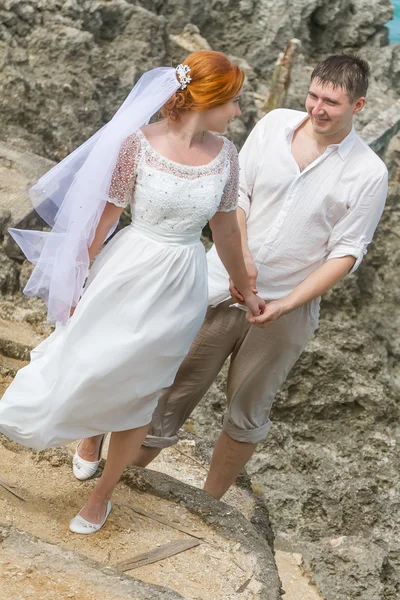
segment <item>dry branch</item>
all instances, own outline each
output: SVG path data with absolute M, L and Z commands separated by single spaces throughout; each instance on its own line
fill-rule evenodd
M 24 498 L 13 489 L 14 486 L 12 486 L 6 482 L 0 477 L 0 485 L 12 494 L 18 498 L 23 501 L 25 501 L 25 498 Z
M 171 521 L 148 512 L 138 507 L 128 504 L 123 503 L 119 505 L 129 508 L 138 514 L 146 517 L 167 526 L 200 540 L 204 539 L 204 535 L 197 534 L 181 525 L 175 523 Z
M 124 561 L 117 563 L 114 567 L 124 572 L 135 569 L 146 565 L 151 564 L 180 553 L 197 546 L 200 545 L 200 541 L 193 539 L 180 539 L 161 546 L 148 552 L 142 553 Z

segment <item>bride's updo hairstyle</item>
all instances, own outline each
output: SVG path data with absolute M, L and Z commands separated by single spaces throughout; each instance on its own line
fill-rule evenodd
M 179 89 L 168 101 L 161 110 L 163 116 L 174 121 L 179 121 L 181 114 L 189 110 L 205 111 L 223 104 L 236 97 L 242 88 L 245 76 L 243 71 L 229 60 L 227 56 L 220 52 L 204 50 L 189 55 L 181 64 L 189 66 L 191 80 L 185 89 Z

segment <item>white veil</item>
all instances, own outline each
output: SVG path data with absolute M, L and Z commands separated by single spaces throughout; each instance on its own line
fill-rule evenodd
M 36 265 L 23 291 L 26 295 L 42 297 L 48 307 L 48 321 L 66 323 L 69 317 L 71 308 L 78 303 L 89 266 L 88 248 L 92 243 L 99 220 L 106 204 L 112 175 L 123 140 L 149 121 L 152 117 L 180 87 L 175 68 L 162 67 L 149 71 L 142 76 L 112 119 L 89 139 L 42 177 L 28 192 L 36 211 L 48 225 L 52 226 L 51 232 L 8 229 L 30 262 Z

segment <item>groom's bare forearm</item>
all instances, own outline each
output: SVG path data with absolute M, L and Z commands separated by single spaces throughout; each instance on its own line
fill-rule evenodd
M 328 291 L 346 275 L 353 268 L 356 259 L 351 255 L 332 259 L 326 262 L 310 275 L 286 297 L 281 300 L 284 306 L 284 313 L 289 312 L 310 301 L 322 295 Z
M 248 319 L 252 324 L 262 328 L 269 326 L 273 321 L 318 297 L 322 295 L 328 291 L 350 271 L 354 264 L 356 259 L 351 256 L 346 256 L 329 260 L 321 266 L 309 276 L 287 296 L 279 300 L 273 301 L 267 304 L 265 311 L 259 316 L 254 316 L 250 315 Z

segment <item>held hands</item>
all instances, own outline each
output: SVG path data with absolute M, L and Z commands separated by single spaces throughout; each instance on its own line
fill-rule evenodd
M 276 301 L 272 301 L 267 304 L 256 295 L 258 292 L 256 285 L 256 281 L 258 274 L 257 268 L 251 256 L 244 257 L 246 267 L 249 278 L 250 285 L 253 295 L 246 295 L 246 297 L 237 289 L 233 281 L 230 279 L 230 292 L 232 296 L 238 303 L 246 305 L 249 309 L 246 315 L 247 320 L 252 324 L 260 328 L 265 328 L 286 313 L 290 312 L 291 308 L 285 303 L 284 299 Z
M 253 318 L 262 316 L 263 312 L 266 307 L 265 301 L 258 296 L 251 292 L 251 293 L 245 295 L 244 299 L 244 303 L 249 310 L 246 314 L 246 318 L 249 314 Z
M 276 301 L 272 301 L 265 305 L 265 310 L 259 315 L 255 315 L 248 311 L 246 315 L 247 320 L 252 324 L 260 328 L 265 328 L 275 321 L 284 314 L 285 314 L 289 311 L 282 300 L 278 300 Z

